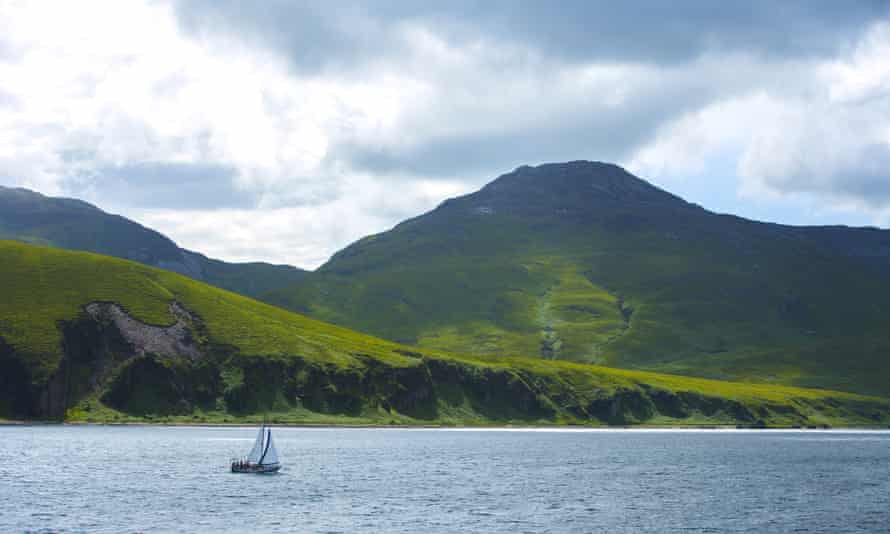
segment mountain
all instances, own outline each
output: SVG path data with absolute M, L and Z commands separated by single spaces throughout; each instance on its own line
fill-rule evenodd
M 594 161 L 519 167 L 472 194 L 449 200 L 430 212 L 352 244 L 295 285 L 263 296 L 263 300 L 325 320 L 396 341 L 428 348 L 480 355 L 510 354 L 721 379 L 817 387 L 890 395 L 890 231 L 867 228 L 784 226 L 713 213 L 658 188 L 614 165 Z
M 0 240 L 0 418 L 64 418 L 70 421 L 254 421 L 266 413 L 276 422 L 483 424 L 487 423 L 672 424 L 812 425 L 817 424 L 890 424 L 890 399 L 816 390 L 722 382 L 537 359 L 472 357 L 404 346 L 310 319 L 167 271 L 112 257 Z
M 26 189 L 0 187 L 0 239 L 14 239 L 24 242 L 99 253 L 132 260 L 181 273 L 196 279 L 249 296 L 256 296 L 298 282 L 306 272 L 295 267 L 262 263 L 229 263 L 208 258 L 200 254 L 180 248 L 171 240 L 159 233 L 118 215 L 109 214 L 88 203 L 73 199 L 48 197 Z

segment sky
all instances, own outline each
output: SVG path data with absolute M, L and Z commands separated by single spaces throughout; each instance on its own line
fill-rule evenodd
M 789 224 L 889 225 L 890 221 L 890 2 L 884 1 L 551 1 L 491 0 L 322 2 L 195 0 L 30 1 L 0 0 L 0 185 L 27 187 L 45 194 L 79 197 L 163 232 L 182 246 L 228 261 L 257 260 L 315 268 L 343 246 L 435 207 L 446 198 L 468 193 L 521 165 L 584 159 L 614 162 L 655 184 L 712 210 Z

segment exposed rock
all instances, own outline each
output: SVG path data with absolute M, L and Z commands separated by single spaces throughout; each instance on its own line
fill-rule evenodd
M 93 302 L 85 307 L 86 312 L 98 321 L 110 320 L 117 328 L 125 340 L 132 345 L 135 355 L 153 354 L 166 357 L 179 356 L 195 359 L 201 356 L 189 326 L 195 322 L 195 317 L 176 302 L 170 303 L 170 311 L 176 318 L 176 322 L 170 326 L 156 326 L 143 323 L 135 319 L 125 312 L 118 304 Z
M 152 358 L 184 358 L 190 361 L 198 361 L 202 355 L 192 329 L 201 328 L 200 320 L 176 302 L 170 303 L 170 311 L 177 321 L 169 326 L 156 326 L 143 323 L 132 317 L 119 304 L 107 302 L 93 302 L 84 307 L 84 314 L 76 320 L 61 323 L 63 356 L 58 368 L 42 386 L 36 386 L 31 398 L 29 413 L 40 417 L 63 418 L 67 409 L 106 381 L 110 372 L 124 362 L 137 357 L 148 356 Z

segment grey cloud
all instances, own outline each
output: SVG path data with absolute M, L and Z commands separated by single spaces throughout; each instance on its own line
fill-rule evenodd
M 257 200 L 256 193 L 239 190 L 233 185 L 237 170 L 223 165 L 158 162 L 148 162 L 125 165 L 101 167 L 91 172 L 89 178 L 80 177 L 67 183 L 68 194 L 90 194 L 116 206 L 145 208 L 192 209 L 245 208 L 253 207 Z
M 386 173 L 445 178 L 480 176 L 488 180 L 507 169 L 536 162 L 587 159 L 618 161 L 628 156 L 631 151 L 651 138 L 659 125 L 690 109 L 696 108 L 709 95 L 701 94 L 688 96 L 682 99 L 670 90 L 661 95 L 655 95 L 615 109 L 586 109 L 582 106 L 570 113 L 563 113 L 550 122 L 493 134 L 485 131 L 450 137 L 424 139 L 408 147 L 386 147 L 359 145 L 336 146 L 331 157 L 341 157 L 360 169 L 376 173 Z
M 530 43 L 546 52 L 585 61 L 607 59 L 653 62 L 683 61 L 707 52 L 745 51 L 774 56 L 804 56 L 829 53 L 853 36 L 877 16 L 888 15 L 888 4 L 878 1 L 839 2 L 821 1 L 776 1 L 716 2 L 705 0 L 688 0 L 681 2 L 663 0 L 627 2 L 595 1 L 579 1 L 560 2 L 556 8 L 553 2 L 497 0 L 480 4 L 488 7 L 481 14 L 480 29 L 507 38 Z
M 231 166 L 207 163 L 144 162 L 124 165 L 100 167 L 66 181 L 67 192 L 71 194 L 82 192 L 98 197 L 116 206 L 152 209 L 197 210 L 273 208 L 313 206 L 327 204 L 342 195 L 339 183 L 333 180 L 318 181 L 310 177 L 292 176 L 286 189 L 272 189 L 256 185 L 245 189 L 236 186 L 238 170 Z M 68 159 L 90 157 L 81 153 L 66 153 Z
M 725 61 L 692 64 L 672 69 L 648 69 L 642 74 L 632 74 L 616 83 L 624 93 L 623 101 L 607 104 L 612 87 L 596 85 L 586 92 L 555 86 L 561 73 L 536 71 L 530 84 L 541 89 L 539 102 L 512 101 L 505 96 L 494 110 L 457 107 L 449 109 L 450 104 L 434 104 L 442 109 L 426 110 L 432 117 L 412 120 L 399 126 L 401 130 L 412 132 L 411 143 L 383 145 L 374 140 L 354 140 L 331 147 L 329 159 L 344 161 L 355 168 L 373 173 L 451 179 L 470 176 L 490 177 L 521 164 L 580 159 L 623 161 L 640 147 L 652 142 L 662 127 L 687 113 L 696 111 L 718 101 L 765 88 L 794 92 L 798 86 L 806 87 L 805 76 L 797 66 Z M 486 65 L 469 74 L 467 79 L 446 79 L 447 86 L 436 102 L 453 101 L 448 91 L 466 92 L 468 87 L 483 92 L 498 91 L 501 83 L 511 84 L 514 76 L 529 76 L 521 70 L 490 74 L 494 69 Z M 541 105 L 536 119 L 516 126 L 508 125 L 494 133 L 485 125 L 529 113 L 526 105 Z M 456 134 L 445 136 L 429 135 L 430 125 L 455 124 Z
M 406 43 L 400 41 L 393 30 L 404 24 L 418 24 L 432 29 L 453 43 L 483 39 L 516 43 L 567 61 L 617 61 L 670 62 L 690 60 L 706 52 L 744 51 L 771 56 L 809 56 L 831 53 L 857 35 L 873 19 L 890 15 L 890 5 L 879 0 L 834 1 L 783 1 L 716 2 L 704 0 L 671 1 L 663 0 L 626 2 L 575 0 L 554 2 L 535 0 L 454 0 L 442 3 L 390 0 L 363 2 L 347 0 L 331 3 L 273 0 L 257 3 L 202 0 L 177 3 L 177 13 L 183 26 L 198 35 L 225 31 L 276 48 L 289 57 L 296 69 L 309 70 L 355 66 L 368 58 L 405 53 Z
M 181 25 L 188 31 L 197 35 L 231 34 L 249 41 L 278 49 L 291 60 L 293 65 L 300 70 L 315 71 L 340 65 L 349 65 L 379 54 L 395 45 L 385 26 L 375 21 L 359 3 L 344 2 L 340 3 L 294 2 L 279 0 L 256 2 L 199 0 L 177 3 L 177 14 Z
M 379 144 L 374 140 L 349 139 L 336 141 L 330 148 L 327 161 L 343 163 L 350 169 L 393 176 L 460 177 L 496 173 L 520 163 L 585 158 L 620 160 L 650 139 L 659 127 L 689 111 L 699 109 L 720 98 L 731 97 L 759 84 L 778 85 L 768 77 L 783 78 L 783 60 L 830 54 L 857 37 L 875 18 L 889 13 L 885 2 L 770 1 L 732 2 L 689 1 L 603 2 L 567 0 L 558 3 L 524 0 L 457 0 L 441 3 L 390 0 L 325 4 L 273 0 L 260 3 L 209 0 L 177 3 L 181 25 L 198 35 L 229 33 L 284 53 L 296 70 L 315 71 L 327 69 L 355 71 L 371 60 L 387 59 L 393 69 L 412 69 L 410 44 L 400 40 L 398 29 L 411 24 L 424 26 L 457 46 L 482 38 L 494 44 L 517 44 L 542 58 L 545 67 L 578 63 L 628 61 L 684 71 L 654 78 L 648 91 L 640 91 L 628 104 L 611 110 L 586 106 L 580 98 L 577 109 L 556 112 L 547 120 L 493 134 L 486 128 L 458 128 L 459 133 L 444 137 L 425 130 L 424 117 L 412 117 L 402 127 L 413 134 L 408 146 Z M 475 125 L 498 119 L 498 112 L 455 108 L 455 113 L 440 112 L 453 102 L 451 91 L 464 92 L 473 87 L 496 91 L 500 87 L 542 76 L 535 64 L 513 58 L 463 73 L 435 72 L 436 65 L 423 66 L 441 92 L 439 109 L 423 109 L 418 113 L 437 114 L 440 121 Z M 767 66 L 753 74 L 762 78 L 751 81 L 751 72 L 721 72 L 694 63 L 703 54 L 730 51 L 766 56 Z M 565 98 L 541 83 L 541 100 Z M 487 86 L 477 82 L 483 76 Z
M 847 157 L 843 164 L 817 168 L 806 166 L 789 169 L 780 175 L 770 175 L 765 177 L 764 184 L 773 190 L 785 193 L 810 193 L 862 202 L 872 208 L 879 209 L 890 206 L 890 145 L 882 143 L 869 143 L 860 147 Z

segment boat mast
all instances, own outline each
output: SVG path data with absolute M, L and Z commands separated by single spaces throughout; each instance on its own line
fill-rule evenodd
M 267 448 L 267 444 L 264 441 L 265 437 L 266 421 L 266 415 L 264 415 L 261 426 L 261 435 L 260 450 L 264 451 L 259 460 L 257 464 L 262 464 L 262 459 L 265 455 L 265 449 Z

